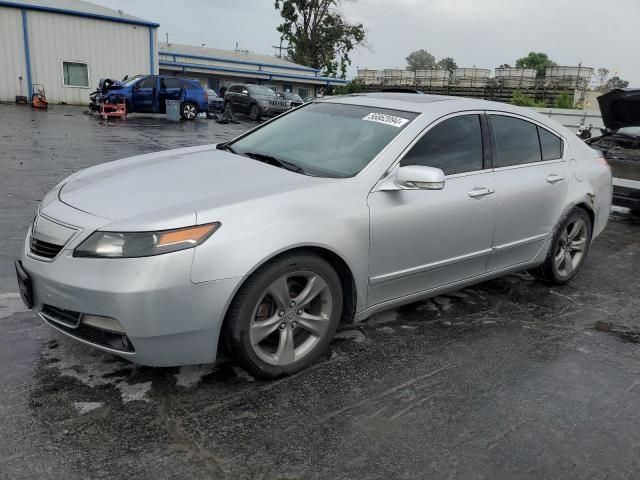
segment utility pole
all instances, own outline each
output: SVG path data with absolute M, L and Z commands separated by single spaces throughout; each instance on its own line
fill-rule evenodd
M 169 33 L 167 32 L 165 33 L 166 37 L 166 44 L 169 45 Z
M 282 59 L 282 50 L 285 50 L 289 47 L 283 47 L 283 38 L 281 35 L 280 39 L 280 43 L 279 46 L 274 45 L 274 46 L 271 47 L 278 51 L 278 53 L 274 55 L 277 56 L 275 57 Z

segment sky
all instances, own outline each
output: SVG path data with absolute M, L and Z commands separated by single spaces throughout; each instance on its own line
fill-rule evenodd
M 406 64 L 405 57 L 414 50 L 427 49 L 438 59 L 446 56 L 453 57 L 460 67 L 480 67 L 493 69 L 503 63 L 514 64 L 516 59 L 532 51 L 546 52 L 559 65 L 604 67 L 631 82 L 631 86 L 640 87 L 640 34 L 640 0 L 357 0 L 343 0 L 341 8 L 350 22 L 362 22 L 367 30 L 367 45 L 352 55 L 351 75 L 355 75 L 356 68 L 403 68 Z M 274 54 L 280 38 L 276 28 L 281 20 L 272 0 L 90 0 L 95 3 L 159 23 L 158 37 L 163 42 L 167 32 L 172 43 L 203 44 L 213 48 L 234 49 L 237 41 L 239 48 L 262 54 Z

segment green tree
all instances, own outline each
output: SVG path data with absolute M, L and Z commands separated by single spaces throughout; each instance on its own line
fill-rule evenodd
M 510 64 L 505 63 L 503 64 L 502 64 L 498 67 L 501 68 L 511 68 Z
M 526 95 L 519 91 L 514 91 L 512 95 L 511 101 L 510 103 L 514 105 L 528 107 L 544 107 L 546 106 L 544 102 L 536 102 L 534 98 Z
M 406 58 L 407 65 L 407 69 L 412 71 L 421 70 L 431 69 L 435 68 L 436 62 L 435 57 L 427 51 L 423 49 L 420 49 L 409 54 Z
M 530 52 L 527 56 L 517 59 L 515 66 L 518 68 L 532 68 L 536 70 L 536 77 L 544 77 L 546 69 L 558 65 L 550 59 L 546 53 L 538 52 Z
M 607 81 L 607 90 L 610 90 L 618 88 L 626 88 L 629 86 L 629 82 L 620 78 L 621 77 L 615 76 L 614 76 Z
M 436 68 L 449 71 L 449 73 L 453 74 L 454 70 L 458 67 L 455 61 L 452 57 L 444 57 L 436 63 Z
M 567 92 L 564 92 L 556 97 L 554 104 L 555 108 L 567 109 L 571 109 L 574 107 L 573 100 L 573 96 Z
M 359 23 L 350 23 L 343 15 L 340 9 L 342 0 L 275 0 L 275 9 L 279 11 L 283 21 L 277 28 L 284 40 L 288 43 L 287 52 L 292 61 L 307 66 L 324 70 L 324 74 L 335 77 L 346 78 L 347 67 L 351 64 L 350 53 L 356 48 L 364 44 L 366 35 L 365 27 Z
M 364 91 L 364 84 L 358 79 L 354 79 L 354 80 L 344 85 L 339 86 L 335 87 L 330 91 L 329 95 L 344 95 L 356 93 L 360 93 Z

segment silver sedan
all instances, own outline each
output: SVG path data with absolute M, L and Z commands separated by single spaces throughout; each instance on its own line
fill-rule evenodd
M 339 323 L 363 320 L 374 313 L 513 272 L 528 270 L 544 281 L 559 284 L 570 281 L 582 267 L 593 239 L 605 228 L 612 200 L 611 173 L 605 160 L 559 124 L 532 111 L 487 101 L 424 95 L 382 93 L 337 97 L 309 104 L 282 115 L 229 142 L 137 156 L 90 168 L 65 179 L 43 198 L 16 266 L 23 299 L 49 325 L 77 340 L 144 365 L 167 366 L 213 362 L 222 347 L 252 374 L 265 379 L 293 373 L 307 366 L 326 350 Z

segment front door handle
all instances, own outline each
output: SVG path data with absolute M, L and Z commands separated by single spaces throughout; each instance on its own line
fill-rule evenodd
M 469 192 L 468 193 L 469 197 L 474 198 L 482 197 L 491 194 L 495 192 L 496 191 L 492 188 L 475 188 Z
M 549 174 L 546 178 L 546 180 L 547 182 L 552 184 L 560 181 L 565 179 L 565 177 L 557 174 Z

